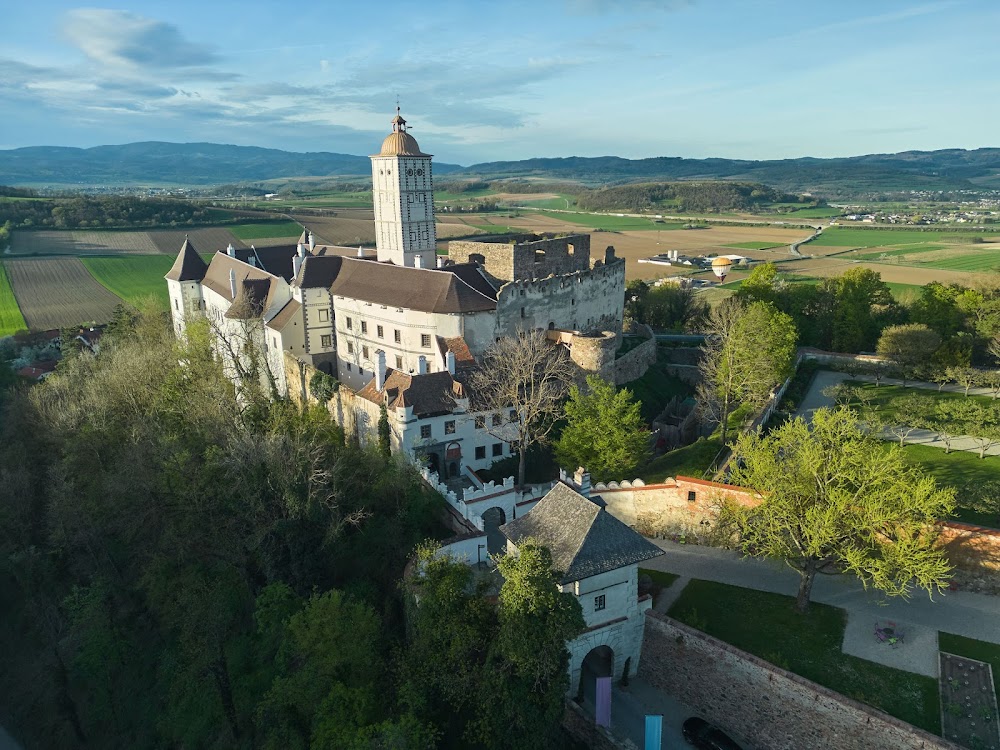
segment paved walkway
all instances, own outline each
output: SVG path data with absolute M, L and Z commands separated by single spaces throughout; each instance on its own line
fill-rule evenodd
M 809 421 L 813 413 L 820 408 L 833 406 L 834 400 L 822 392 L 828 388 L 849 379 L 847 375 L 837 372 L 822 370 L 817 372 L 809 390 L 795 414 Z M 920 429 L 912 432 L 903 439 L 906 444 L 926 445 L 944 450 L 948 448 L 935 431 Z M 951 440 L 950 450 L 955 451 L 965 451 L 980 454 L 980 448 L 975 438 L 967 436 L 957 436 Z M 906 387 L 938 391 L 937 384 L 915 381 L 907 381 Z M 1000 455 L 1000 441 L 996 441 L 985 449 L 985 455 Z M 992 395 L 988 389 L 972 388 L 969 395 Z M 882 385 L 902 385 L 902 381 L 894 379 L 882 379 Z M 964 389 L 957 386 L 946 386 L 941 390 L 963 393 Z M 898 442 L 899 438 L 888 433 L 883 433 L 882 438 L 887 441 L 892 440 Z M 870 382 L 875 382 L 870 376 L 863 376 L 856 379 Z M 1000 410 L 1000 400 L 996 406 Z
M 866 590 L 854 575 L 825 576 L 816 577 L 811 600 L 845 609 L 848 614 L 848 626 L 845 630 L 844 652 L 913 672 L 936 676 L 937 631 L 941 631 L 1000 644 L 1000 597 L 958 591 L 935 594 L 932 601 L 923 591 L 914 592 L 910 599 L 890 598 L 874 590 Z M 795 571 L 780 562 L 741 557 L 732 551 L 651 539 L 668 554 L 643 563 L 648 567 L 677 574 L 687 579 L 694 578 L 713 581 L 792 596 L 797 593 L 799 577 Z M 906 642 L 898 648 L 875 648 L 874 633 L 875 622 L 894 621 L 906 632 Z M 683 582 L 678 579 L 670 589 L 677 588 L 679 592 Z

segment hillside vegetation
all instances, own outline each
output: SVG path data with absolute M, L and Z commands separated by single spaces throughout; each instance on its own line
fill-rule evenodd
M 633 212 L 641 212 L 656 209 L 683 211 L 753 211 L 760 210 L 772 203 L 799 203 L 799 198 L 758 183 L 748 183 L 721 181 L 703 181 L 696 182 L 645 183 L 609 187 L 581 192 L 577 198 L 577 206 L 583 210 L 600 211 L 619 210 Z

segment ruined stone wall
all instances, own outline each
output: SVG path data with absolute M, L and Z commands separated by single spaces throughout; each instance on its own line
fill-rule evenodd
M 613 382 L 615 362 L 615 353 L 621 339 L 610 331 L 604 331 L 572 336 L 570 347 L 570 356 L 572 361 L 583 370 L 585 375 L 592 374 Z
M 561 237 L 541 235 L 513 235 L 504 237 L 502 241 L 485 241 L 465 240 L 449 242 L 449 260 L 460 263 L 475 261 L 480 263 L 489 274 L 500 280 L 506 281 L 544 278 L 551 275 L 561 275 L 586 270 L 590 267 L 590 234 L 581 234 Z
M 656 687 L 688 705 L 709 721 L 721 727 L 735 738 L 761 750 L 800 750 L 804 748 L 822 748 L 826 750 L 897 750 L 936 749 L 959 750 L 958 746 L 868 706 L 832 691 L 662 615 L 650 612 L 646 616 L 645 643 L 639 675 Z
M 642 325 L 640 329 L 640 334 L 647 337 L 643 343 L 629 351 L 621 357 L 614 360 L 613 371 L 613 379 L 615 384 L 620 386 L 638 379 L 644 375 L 650 366 L 657 361 L 657 344 L 654 334 L 648 326 Z

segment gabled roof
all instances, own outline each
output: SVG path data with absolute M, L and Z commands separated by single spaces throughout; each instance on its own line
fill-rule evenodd
M 238 286 L 243 279 L 259 279 L 270 280 L 276 278 L 263 269 L 249 265 L 245 262 L 240 262 L 239 258 L 230 257 L 224 252 L 219 252 L 214 255 L 203 280 L 203 285 L 230 301 L 233 301 L 230 285 L 229 270 L 235 271 Z
M 186 281 L 201 281 L 207 272 L 208 266 L 199 254 L 189 239 L 186 236 L 174 263 L 164 278 L 170 280 L 181 282 Z
M 341 269 L 330 288 L 332 294 L 388 306 L 437 313 L 458 313 L 496 310 L 496 300 L 476 290 L 457 275 L 445 269 L 426 269 L 374 262 L 370 260 L 343 257 Z
M 266 308 L 271 287 L 271 279 L 255 279 L 247 278 L 238 283 L 236 297 L 225 314 L 225 318 L 245 320 L 260 318 Z
M 296 280 L 300 288 L 329 288 L 340 273 L 343 257 L 338 255 L 313 255 L 307 254 L 303 260 L 301 268 Z
M 498 290 L 489 280 L 484 274 L 482 269 L 477 263 L 459 263 L 444 266 L 442 270 L 447 271 L 456 275 L 464 282 L 477 291 L 493 300 L 497 300 Z
M 555 485 L 528 513 L 500 527 L 505 536 L 516 545 L 529 537 L 550 550 L 554 569 L 562 574 L 560 582 L 566 584 L 647 560 L 663 554 L 661 550 L 611 514 L 561 481 Z
M 475 359 L 470 350 L 464 337 L 460 336 L 448 338 L 437 336 L 436 339 L 439 351 L 444 360 L 448 351 L 452 352 L 455 356 L 457 367 L 468 367 L 475 364 Z
M 412 375 L 387 367 L 385 384 L 382 391 L 377 390 L 374 377 L 357 395 L 377 404 L 385 403 L 388 409 L 411 406 L 415 416 L 426 417 L 451 413 L 456 408 L 456 398 L 464 398 L 464 390 L 462 385 L 453 379 L 449 372 L 443 371 L 421 375 Z
M 278 312 L 267 321 L 266 325 L 274 330 L 281 331 L 290 322 L 296 318 L 303 305 L 293 298 L 288 301 Z

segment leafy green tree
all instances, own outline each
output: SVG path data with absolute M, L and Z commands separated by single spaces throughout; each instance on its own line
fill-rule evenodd
M 321 371 L 317 370 L 310 379 L 309 384 L 309 393 L 321 403 L 327 403 L 339 389 L 340 383 L 337 379 Z
M 905 382 L 908 376 L 924 369 L 928 366 L 934 354 L 940 346 L 942 340 L 940 335 L 923 324 L 907 324 L 887 327 L 882 332 L 877 345 L 876 353 L 892 362 L 897 368 Z
M 648 431 L 641 414 L 641 405 L 627 389 L 618 390 L 611 384 L 596 376 L 587 376 L 585 391 L 573 385 L 565 409 L 567 423 L 555 447 L 556 456 L 561 465 L 572 469 L 578 466 L 586 467 L 596 481 L 605 481 L 626 476 L 645 460 L 649 452 Z
M 386 407 L 383 402 L 380 406 L 380 415 L 377 426 L 378 432 L 378 440 L 379 450 L 384 457 L 389 458 L 391 451 L 391 430 Z
M 959 284 L 944 285 L 939 282 L 931 282 L 921 288 L 919 298 L 910 306 L 910 318 L 914 324 L 922 324 L 936 332 L 944 339 L 952 337 L 965 328 L 966 316 L 958 302 L 959 296 L 967 290 Z
M 699 401 L 704 413 L 720 425 L 723 444 L 727 440 L 729 418 L 738 404 L 763 405 L 775 388 L 791 374 L 794 362 L 797 333 L 791 318 L 763 302 L 745 304 L 733 298 L 714 309 L 709 325 L 712 334 L 704 345 L 700 368 L 703 380 L 699 388 Z
M 877 272 L 863 268 L 852 268 L 839 277 L 822 281 L 821 288 L 831 294 L 833 299 L 831 347 L 837 352 L 851 352 L 870 351 L 875 347 L 881 329 L 900 315 L 890 290 Z
M 753 432 L 741 436 L 733 448 L 732 481 L 759 493 L 762 500 L 755 508 L 727 504 L 721 516 L 738 534 L 738 543 L 745 553 L 783 560 L 801 575 L 796 604 L 798 611 L 807 610 L 816 574 L 845 571 L 857 575 L 863 582 L 893 596 L 908 596 L 914 584 L 930 592 L 946 583 L 950 568 L 937 542 L 937 520 L 950 517 L 954 509 L 954 490 L 938 487 L 934 479 L 908 463 L 898 446 L 883 450 L 873 437 L 864 433 L 855 414 L 846 409 L 815 411 L 811 428 L 800 418 L 785 423 L 766 435 Z

